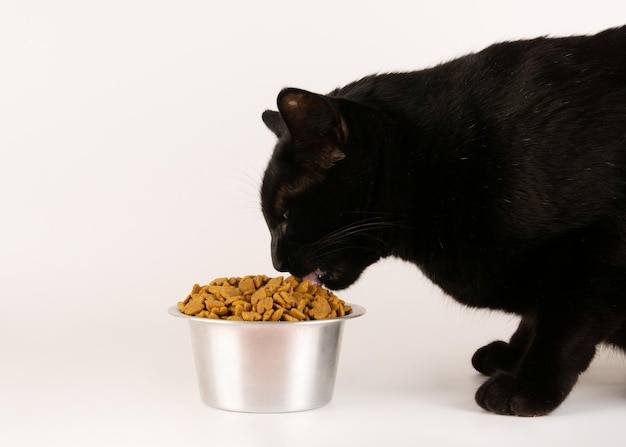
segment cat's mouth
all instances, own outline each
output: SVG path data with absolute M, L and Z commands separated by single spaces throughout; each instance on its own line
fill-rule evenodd
M 308 280 L 312 283 L 311 284 L 315 286 L 319 286 L 323 285 L 323 279 L 322 279 L 326 273 L 322 270 L 318 268 L 315 271 L 311 272 L 303 277 L 302 276 L 302 281 Z

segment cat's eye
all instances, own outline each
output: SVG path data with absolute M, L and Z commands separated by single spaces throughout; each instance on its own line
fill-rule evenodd
M 289 211 L 287 211 L 282 214 L 282 217 L 284 221 L 288 220 L 289 215 Z

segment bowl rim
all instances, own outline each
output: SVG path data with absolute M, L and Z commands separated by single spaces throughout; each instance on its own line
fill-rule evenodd
M 314 325 L 327 324 L 334 324 L 342 322 L 346 320 L 360 317 L 366 313 L 366 309 L 362 306 L 349 303 L 345 303 L 353 309 L 351 313 L 341 317 L 330 318 L 318 320 L 303 320 L 294 322 L 284 321 L 244 321 L 206 318 L 193 316 L 184 314 L 179 310 L 178 305 L 173 305 L 168 308 L 168 313 L 173 316 L 178 318 L 209 324 L 221 324 L 233 326 L 240 325 L 248 327 L 255 325 L 266 327 Z

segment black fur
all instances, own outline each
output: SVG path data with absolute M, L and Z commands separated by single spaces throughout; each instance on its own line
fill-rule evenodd
M 484 50 L 426 70 L 370 76 L 325 95 L 287 88 L 278 97 L 279 112 L 264 112 L 264 122 L 280 137 L 265 175 L 261 192 L 262 208 L 272 236 L 272 255 L 276 269 L 302 277 L 314 271 L 329 288 L 344 288 L 353 283 L 367 266 L 385 256 L 395 256 L 414 263 L 449 295 L 468 306 L 501 310 L 521 315 L 520 327 L 508 343 L 497 341 L 478 350 L 471 361 L 476 369 L 490 377 L 475 395 L 479 406 L 496 413 L 532 416 L 550 413 L 563 401 L 594 356 L 597 344 L 608 343 L 626 350 L 626 26 L 589 37 L 545 38 L 496 44 Z

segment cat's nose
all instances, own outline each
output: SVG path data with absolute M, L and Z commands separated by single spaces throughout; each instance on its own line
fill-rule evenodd
M 280 272 L 286 272 L 287 270 L 284 265 L 284 263 L 275 257 L 273 257 L 272 260 L 274 269 Z
M 288 270 L 286 267 L 285 262 L 278 256 L 277 243 L 277 238 L 272 237 L 271 248 L 271 253 L 273 266 L 277 271 L 284 272 Z
M 272 253 L 272 260 L 273 266 L 276 270 L 280 272 L 284 272 L 288 271 L 288 269 L 283 261 L 274 254 L 276 253 Z

